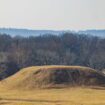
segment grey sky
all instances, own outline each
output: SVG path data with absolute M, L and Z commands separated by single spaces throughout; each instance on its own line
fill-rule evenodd
M 0 27 L 8 27 L 23 28 L 42 29 L 73 29 L 77 30 L 80 29 L 105 29 L 105 0 L 0 0 Z

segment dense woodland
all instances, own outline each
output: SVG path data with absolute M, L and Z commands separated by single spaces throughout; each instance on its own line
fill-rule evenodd
M 4 79 L 4 78 L 9 76 L 20 70 L 22 68 L 30 66 L 39 65 L 79 65 L 91 67 L 97 70 L 101 70 L 105 68 L 105 39 L 99 38 L 100 37 L 95 37 L 88 35 L 87 36 L 82 34 L 64 33 L 65 34 L 57 35 L 49 35 L 51 34 L 37 36 L 23 37 L 18 36 L 14 37 L 12 37 L 9 35 L 4 34 L 0 34 L 0 79 Z

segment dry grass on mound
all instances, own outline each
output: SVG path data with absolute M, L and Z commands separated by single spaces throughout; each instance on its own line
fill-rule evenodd
M 64 87 L 77 86 L 83 86 L 81 85 L 88 86 L 104 86 L 105 82 L 105 78 L 104 74 L 101 73 L 96 71 L 93 69 L 87 67 L 75 66 L 32 66 L 34 67 L 30 67 L 22 69 L 21 71 L 10 77 L 6 79 L 1 82 L 5 87 L 15 89 L 27 89 L 44 88 L 53 88 L 51 87 L 58 88 Z

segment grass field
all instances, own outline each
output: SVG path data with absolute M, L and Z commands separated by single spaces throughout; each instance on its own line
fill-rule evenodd
M 0 105 L 105 105 L 105 90 L 101 89 L 97 89 L 81 88 L 77 87 L 75 88 L 71 88 L 55 89 L 47 89 L 37 90 L 37 89 L 33 91 L 25 91 L 19 90 L 21 91 L 17 90 L 19 91 L 13 90 L 6 90 L 2 88 L 0 90 Z
M 32 67 L 26 68 L 22 70 L 16 74 L 0 82 L 0 105 L 105 105 L 105 88 L 99 87 L 95 88 L 97 87 L 89 86 L 81 85 L 81 87 L 77 86 L 72 87 L 72 84 L 70 88 L 68 84 L 67 87 L 63 88 L 59 87 L 55 87 L 51 88 L 52 87 L 42 88 L 35 88 L 36 84 L 34 84 L 36 79 L 41 80 L 41 81 L 37 83 L 41 84 L 41 82 L 44 86 L 43 82 L 48 81 L 46 80 L 50 79 L 50 76 L 58 76 L 58 75 L 53 73 L 52 70 L 60 69 L 64 69 L 63 73 L 65 73 L 65 70 L 68 69 L 68 70 L 67 74 L 70 70 L 76 71 L 74 70 L 78 68 L 80 75 L 82 70 L 85 74 L 87 74 L 91 75 L 91 73 L 95 73 L 98 75 L 95 75 L 96 79 L 101 76 L 104 78 L 104 75 L 99 73 L 92 69 L 84 67 L 76 66 L 42 66 L 38 67 L 38 66 L 36 67 Z M 60 76 L 62 77 L 62 76 L 66 77 L 67 75 L 65 76 L 61 74 Z M 25 88 L 29 86 L 30 84 L 31 88 Z M 43 69 L 41 72 L 40 69 L 40 68 Z M 74 76 L 78 78 L 79 79 L 77 76 L 77 75 Z M 86 79 L 85 77 L 81 79 Z M 50 82 L 53 83 L 53 81 Z M 88 77 L 87 80 L 88 82 Z M 44 70 L 44 72 L 42 71 Z M 58 73 L 58 70 L 57 71 Z M 49 75 L 50 74 L 52 75 Z M 18 84 L 20 85 L 17 85 Z M 83 87 L 84 86 L 86 87 Z

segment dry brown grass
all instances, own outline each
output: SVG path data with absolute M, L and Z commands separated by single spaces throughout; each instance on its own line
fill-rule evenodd
M 39 89 L 41 90 L 37 89 L 28 91 L 16 90 L 18 91 L 14 90 L 4 90 L 0 88 L 0 105 L 105 105 L 105 90 L 98 88 L 100 89 L 96 89 L 75 87 L 76 88 L 70 88 L 54 89 Z
M 43 88 L 59 88 L 63 87 L 78 86 L 84 85 L 89 86 L 93 85 L 102 86 L 105 84 L 105 76 L 99 72 L 98 72 L 93 69 L 87 67 L 75 66 L 33 66 L 35 67 L 30 67 L 22 69 L 21 71 L 10 77 L 2 81 L 1 84 L 8 88 L 9 89 L 28 89 Z
M 79 73 L 81 79 L 79 80 L 84 79 L 88 80 L 90 79 L 86 77 L 89 76 L 96 78 L 97 81 L 93 81 L 91 82 L 93 83 L 97 83 L 98 80 L 100 84 L 101 80 L 99 80 L 104 78 L 104 75 L 99 72 L 97 72 L 94 70 L 90 68 L 77 66 L 35 66 L 37 67 L 32 67 L 26 68 L 22 70 L 14 75 L 0 82 L 0 105 L 105 105 L 105 88 L 103 87 L 96 87 L 92 85 L 92 86 L 88 88 L 83 86 L 69 87 L 69 85 L 67 83 L 65 88 L 60 88 L 62 83 L 62 80 L 60 85 L 59 83 L 59 89 L 57 89 L 56 84 L 54 84 L 52 85 L 56 88 L 51 88 L 41 89 L 35 88 L 36 86 L 36 80 L 44 80 L 42 81 L 38 81 L 38 83 L 41 87 L 41 82 L 43 86 L 44 85 L 43 82 L 49 83 L 47 79 L 50 79 L 51 76 L 58 76 L 55 78 L 60 77 L 56 74 L 59 74 L 58 71 L 62 71 L 60 74 L 61 77 L 64 76 L 62 73 L 70 73 L 74 71 L 75 73 L 75 70 L 77 74 Z M 53 81 L 50 81 L 50 83 L 55 83 L 54 79 Z M 73 75 L 75 76 L 79 79 L 78 75 Z M 103 79 L 102 82 L 103 84 Z M 72 79 L 74 79 L 73 77 Z M 86 76 L 83 76 L 84 75 Z M 64 86 L 64 83 L 63 84 Z

